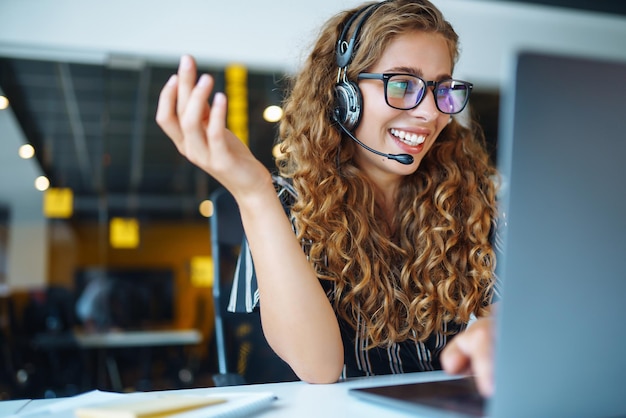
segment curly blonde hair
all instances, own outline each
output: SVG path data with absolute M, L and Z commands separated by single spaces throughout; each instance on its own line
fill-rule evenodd
M 495 255 L 489 240 L 493 221 L 496 216 L 494 169 L 489 159 L 481 129 L 476 125 L 469 129 L 454 121 L 443 130 L 415 173 L 404 178 L 396 197 L 396 212 L 391 235 L 384 222 L 373 184 L 353 162 L 354 144 L 343 137 L 331 119 L 335 105 L 334 90 L 338 70 L 335 59 L 336 44 L 344 25 L 361 8 L 355 8 L 331 18 L 323 28 L 304 67 L 294 78 L 284 104 L 284 117 L 280 126 L 282 156 L 276 160 L 281 176 L 291 178 L 298 195 L 292 211 L 299 239 L 309 243 L 309 259 L 320 278 L 336 282 L 332 299 L 338 315 L 355 328 L 359 317 L 364 323 L 372 346 L 383 346 L 408 339 L 426 340 L 433 332 L 444 332 L 446 322 L 466 323 L 472 314 L 485 315 L 494 282 Z M 355 80 L 358 73 L 365 71 L 377 62 L 388 45 L 399 35 L 416 30 L 441 34 L 447 40 L 453 64 L 458 58 L 458 36 L 436 7 L 426 0 L 392 0 L 378 6 L 362 27 L 353 59 L 348 69 L 348 79 Z

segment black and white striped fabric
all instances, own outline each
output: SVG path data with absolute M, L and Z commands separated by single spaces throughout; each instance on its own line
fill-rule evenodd
M 233 284 L 229 301 L 227 308 L 228 312 L 245 312 L 250 313 L 259 306 L 259 294 L 255 270 L 246 237 L 244 236 L 241 246 L 240 253 L 235 270 Z M 294 187 L 285 179 L 279 176 L 273 176 L 273 181 L 279 198 L 287 216 L 291 219 L 290 210 L 297 196 Z
M 339 318 L 339 323 L 344 346 L 344 358 L 345 364 L 342 378 L 351 377 L 424 371 L 441 370 L 439 358 L 441 352 L 450 338 L 467 328 L 468 324 L 459 324 L 451 323 L 445 324 L 444 332 L 431 335 L 425 342 L 407 341 L 395 343 L 389 347 L 378 347 L 371 349 L 365 349 L 369 344 L 365 327 L 365 322 L 359 319 L 356 331 L 345 321 Z M 247 241 L 244 237 L 241 247 L 241 251 L 236 267 L 230 299 L 227 309 L 231 312 L 252 312 L 259 307 L 259 295 L 254 265 Z M 276 189 L 286 214 L 290 217 L 290 209 L 296 198 L 296 192 L 292 185 L 285 179 L 275 175 L 273 178 Z M 328 295 L 333 295 L 334 282 L 326 280 L 319 280 Z M 501 240 L 494 237 L 496 252 Z M 498 298 L 497 289 L 494 293 L 494 300 Z M 307 244 L 303 242 L 303 251 L 306 251 Z

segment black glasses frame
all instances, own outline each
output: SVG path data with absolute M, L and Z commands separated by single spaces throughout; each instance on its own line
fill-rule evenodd
M 423 100 L 426 95 L 425 93 L 427 88 L 432 87 L 436 90 L 440 84 L 447 82 L 453 82 L 456 84 L 464 85 L 468 90 L 467 96 L 460 110 L 453 112 L 447 112 L 442 110 L 439 106 L 436 97 L 434 97 L 435 105 L 440 112 L 446 114 L 458 114 L 464 109 L 469 101 L 469 98 L 473 88 L 473 84 L 465 81 L 453 79 L 446 79 L 438 81 L 427 81 L 420 77 L 413 74 L 405 73 L 359 73 L 357 77 L 358 80 L 367 79 L 371 79 L 382 80 L 384 84 L 384 94 L 387 105 L 398 110 L 410 110 L 416 108 Z M 398 107 L 390 104 L 387 95 L 389 79 L 395 76 L 406 76 L 413 77 L 422 81 L 425 86 L 424 92 L 421 96 L 417 98 L 416 103 L 410 107 Z

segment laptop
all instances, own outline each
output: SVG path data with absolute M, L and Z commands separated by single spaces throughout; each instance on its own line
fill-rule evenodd
M 626 416 L 626 159 L 626 63 L 605 60 L 526 51 L 517 54 L 512 67 L 512 90 L 506 91 L 501 106 L 498 165 L 504 180 L 502 203 L 507 220 L 503 255 L 498 261 L 498 273 L 503 281 L 502 299 L 497 318 L 495 370 L 496 394 L 487 400 L 481 399 L 470 378 L 397 386 L 352 389 L 350 393 L 360 398 L 398 407 L 425 416 L 463 417 L 468 416 L 515 417 L 603 417 Z

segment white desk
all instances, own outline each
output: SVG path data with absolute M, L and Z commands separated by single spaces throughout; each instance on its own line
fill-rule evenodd
M 344 382 L 325 385 L 314 385 L 301 382 L 296 382 L 195 389 L 189 389 L 173 391 L 166 391 L 162 393 L 209 393 L 213 394 L 239 392 L 273 392 L 279 399 L 269 407 L 254 415 L 255 418 L 318 418 L 347 417 L 370 418 L 374 417 L 397 418 L 416 417 L 400 410 L 390 409 L 376 404 L 360 400 L 348 394 L 348 388 L 373 386 L 396 383 L 408 383 L 435 380 L 443 380 L 451 377 L 442 372 L 425 372 L 400 375 L 393 375 L 354 379 Z M 19 401 L 0 402 L 0 417 L 5 417 L 15 412 L 22 404 L 12 404 Z M 53 400 L 34 400 L 24 406 L 21 412 L 26 412 Z M 66 418 L 74 418 L 70 414 Z

